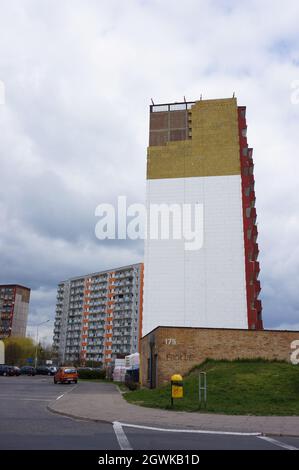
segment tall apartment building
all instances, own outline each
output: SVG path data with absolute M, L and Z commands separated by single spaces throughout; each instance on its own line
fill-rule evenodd
M 12 336 L 25 336 L 26 332 L 29 308 L 30 294 L 30 289 L 24 286 L 8 284 L 9 285 L 0 285 L 0 340 Z
M 150 204 L 180 204 L 201 205 L 203 212 L 202 234 L 203 240 L 202 247 L 197 250 L 186 250 L 185 239 L 153 240 L 148 236 L 145 244 L 143 336 L 158 326 L 173 326 L 254 329 L 262 329 L 262 306 L 258 297 L 260 291 L 256 215 L 252 151 L 247 142 L 246 107 L 237 105 L 236 98 L 150 105 L 150 131 L 147 164 L 147 210 L 149 214 Z
M 130 354 L 139 350 L 139 341 L 141 336 L 142 316 L 143 282 L 143 264 L 141 263 L 73 278 L 59 283 L 57 293 L 56 315 L 54 329 L 53 345 L 59 356 L 61 363 L 79 362 L 83 364 L 87 361 L 100 362 L 107 366 L 114 361 L 118 354 Z

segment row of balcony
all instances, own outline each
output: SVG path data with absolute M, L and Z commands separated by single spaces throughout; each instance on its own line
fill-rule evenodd
M 244 230 L 248 236 L 245 244 L 246 266 L 246 278 L 249 283 L 247 288 L 249 307 L 250 308 L 249 327 L 254 329 L 258 329 L 262 328 L 261 310 L 261 302 L 258 298 L 261 288 L 260 283 L 257 278 L 260 270 L 259 264 L 257 260 L 259 252 L 257 241 L 257 237 L 258 233 L 256 223 L 255 195 L 254 186 L 254 166 L 252 157 L 253 153 L 252 149 L 248 148 L 246 128 L 246 108 L 240 106 L 238 110 L 239 116 L 239 128 L 241 155 L 242 179 L 244 214 Z
M 131 327 L 132 326 L 132 322 L 113 322 L 113 326 L 114 328 L 118 328 Z
M 113 318 L 116 320 L 131 319 L 133 315 L 131 309 L 127 309 L 125 310 L 114 310 Z M 137 312 L 136 313 L 137 315 Z
M 100 330 L 104 331 L 104 323 L 100 325 L 96 324 L 97 325 L 90 325 L 89 323 L 88 327 L 88 330 L 94 330 L 98 331 Z
M 116 275 L 112 276 L 116 279 L 121 279 L 128 278 L 128 277 L 133 279 L 134 275 L 133 271 L 131 270 L 126 271 L 117 273 L 114 274 Z
M 120 330 L 114 330 L 113 328 L 113 337 L 122 337 L 124 338 L 131 337 L 132 333 L 131 334 L 131 330 L 124 330 L 126 331 Z
M 92 319 L 96 320 L 100 320 L 104 318 L 105 318 L 106 314 L 106 309 L 101 309 L 91 308 L 93 309 L 89 309 L 89 318 Z
M 130 310 L 131 311 L 133 304 L 133 302 L 127 302 L 125 306 L 115 304 L 114 308 L 114 312 L 118 312 L 123 310 L 126 311 Z

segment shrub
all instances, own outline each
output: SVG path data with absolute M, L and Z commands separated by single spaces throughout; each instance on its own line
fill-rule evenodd
M 130 389 L 128 390 L 134 391 L 138 389 L 139 389 L 139 384 L 135 382 L 129 382 L 125 384 L 127 385 L 126 386 Z
M 78 369 L 78 374 L 80 379 L 88 379 L 92 380 L 99 379 L 105 379 L 106 377 L 106 371 L 104 370 L 98 370 L 82 369 Z
M 125 384 L 129 390 L 134 391 L 138 389 L 139 388 L 139 384 L 134 378 L 131 374 L 127 373 L 125 376 Z

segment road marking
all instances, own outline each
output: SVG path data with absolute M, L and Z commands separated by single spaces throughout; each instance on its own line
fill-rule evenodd
M 299 450 L 299 449 L 293 446 L 279 441 L 270 437 L 266 436 L 258 436 L 258 438 L 266 441 L 272 443 L 272 444 L 283 448 L 289 450 Z
M 77 386 L 78 388 L 78 384 L 74 386 L 74 387 L 62 394 L 56 398 L 56 402 L 58 400 L 67 394 L 72 392 Z
M 113 422 L 113 428 L 117 439 L 121 450 L 133 450 L 127 437 L 120 422 Z
M 20 401 L 43 401 L 48 402 L 52 401 L 52 399 L 36 398 L 21 398 Z
M 52 401 L 52 399 L 38 398 L 20 398 L 17 400 L 22 401 L 43 401 L 48 402 Z M 7 397 L 9 398 L 5 398 L 5 400 L 12 400 L 16 401 L 16 398 Z
M 23 400 L 25 399 L 30 400 L 35 399 L 40 400 L 38 399 L 50 401 L 54 399 L 56 397 L 54 396 L 49 396 L 51 397 L 44 396 L 40 397 L 36 396 L 34 397 L 14 396 L 8 396 L 0 395 L 0 399 L 9 400 L 9 399 L 18 400 Z
M 147 426 L 130 424 L 119 422 L 118 423 L 119 425 L 123 427 L 130 427 L 139 429 L 143 429 L 162 432 L 186 433 L 188 433 L 209 434 L 218 435 L 225 435 L 248 436 L 255 436 L 253 437 L 261 436 L 261 433 L 236 432 L 222 431 L 201 430 L 179 429 L 174 429 L 160 428 Z

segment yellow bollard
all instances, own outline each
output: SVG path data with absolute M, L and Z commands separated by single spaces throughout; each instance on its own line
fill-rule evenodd
M 179 374 L 173 374 L 171 378 L 171 404 L 173 407 L 173 399 L 176 399 L 183 398 L 183 379 L 181 375 Z

